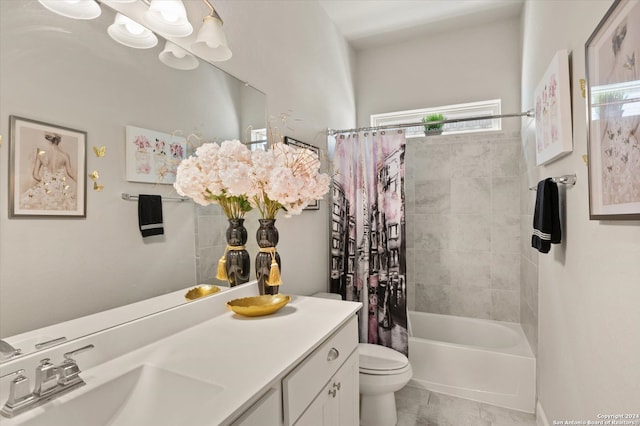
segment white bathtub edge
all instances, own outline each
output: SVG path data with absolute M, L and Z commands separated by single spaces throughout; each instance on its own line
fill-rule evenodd
M 527 402 L 528 397 L 521 395 L 515 395 L 495 394 L 488 392 L 480 391 L 472 389 L 465 389 L 413 378 L 409 381 L 408 386 L 427 390 L 451 396 L 470 400 L 529 414 L 536 414 L 536 406 Z M 550 426 L 547 424 L 537 426 Z
M 418 331 L 419 337 L 409 336 L 409 359 L 413 368 L 413 376 L 409 385 L 415 387 L 532 414 L 536 413 L 536 359 L 532 352 L 522 328 L 519 324 L 511 324 L 508 328 L 517 333 L 518 341 L 510 346 L 491 347 L 482 345 L 473 346 L 478 339 L 472 341 L 472 345 L 452 342 L 464 341 L 458 338 L 447 341 L 447 336 L 443 336 L 442 341 L 429 339 L 429 332 L 421 332 L 415 328 L 421 325 L 433 314 L 410 311 L 409 315 L 419 318 L 423 321 L 413 322 L 413 331 Z M 438 316 L 456 322 L 440 324 L 440 329 L 455 333 L 460 326 L 459 317 L 445 316 Z M 503 323 L 482 319 L 469 319 L 476 322 L 475 327 L 481 324 L 493 323 Z M 489 332 L 495 330 L 492 324 Z
M 537 426 L 549 426 L 549 422 L 548 421 L 545 413 L 540 402 L 541 401 L 537 401 L 536 408 L 536 422 Z

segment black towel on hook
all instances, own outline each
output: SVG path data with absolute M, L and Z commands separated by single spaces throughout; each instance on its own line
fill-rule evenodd
M 548 178 L 539 182 L 537 186 L 537 192 L 535 208 L 533 219 L 533 233 L 531 241 L 532 247 L 537 249 L 540 253 L 548 253 L 550 249 L 550 244 L 557 244 L 561 242 L 561 231 L 559 215 L 559 206 L 558 189 L 557 185 L 552 178 Z
M 138 214 L 140 231 L 143 237 L 147 237 L 155 235 L 160 235 L 164 234 L 163 224 L 162 203 L 162 198 L 158 195 L 150 195 L 140 194 L 138 197 Z

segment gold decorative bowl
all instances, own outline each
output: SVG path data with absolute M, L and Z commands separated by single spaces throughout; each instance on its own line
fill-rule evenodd
M 276 312 L 286 305 L 291 299 L 291 297 L 287 295 L 277 294 L 275 295 L 265 295 L 235 299 L 227 302 L 226 304 L 229 309 L 240 315 L 252 317 L 268 315 Z
M 201 285 L 191 289 L 185 294 L 185 298 L 190 301 L 196 299 L 214 294 L 221 290 L 220 288 L 214 285 Z

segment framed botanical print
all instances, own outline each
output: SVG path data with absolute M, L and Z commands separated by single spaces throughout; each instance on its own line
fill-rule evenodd
M 640 2 L 631 0 L 617 0 L 613 4 L 586 43 L 585 49 L 587 86 L 589 201 L 589 212 L 591 220 L 640 220 L 640 63 Z
M 87 132 L 15 116 L 10 116 L 9 175 L 9 217 L 33 216 L 48 217 L 54 216 L 63 217 L 86 217 L 86 154 Z
M 161 184 L 171 184 L 175 182 L 177 167 L 186 156 L 186 138 L 180 136 L 133 126 L 126 126 L 126 177 L 128 181 Z
M 290 145 L 309 150 L 316 154 L 319 159 L 320 152 L 319 148 L 309 144 L 297 140 L 289 137 L 284 137 L 284 143 Z M 308 205 L 304 210 L 319 210 L 319 200 L 315 200 Z
M 536 165 L 547 164 L 573 151 L 572 121 L 569 67 L 569 58 L 567 50 L 561 50 L 555 54 L 535 92 L 536 151 Z

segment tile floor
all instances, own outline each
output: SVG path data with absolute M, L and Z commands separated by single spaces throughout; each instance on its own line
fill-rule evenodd
M 521 412 L 437 393 L 422 389 L 407 386 L 395 394 L 398 416 L 397 426 L 536 426 L 535 415 Z

